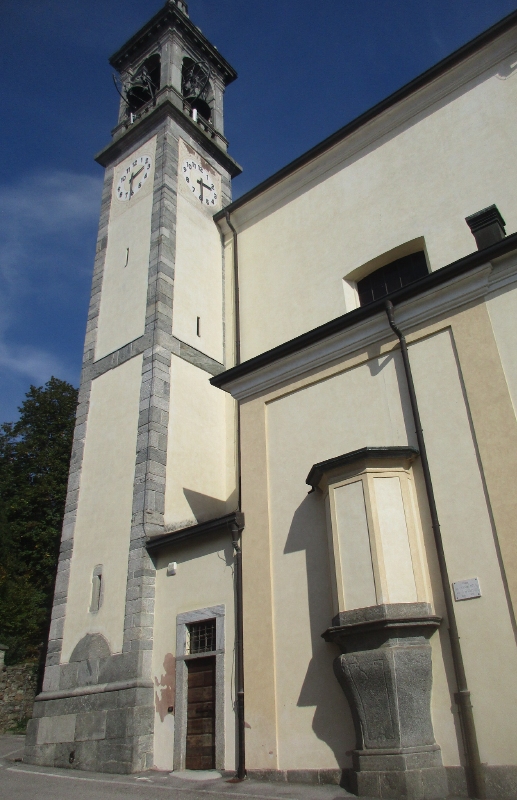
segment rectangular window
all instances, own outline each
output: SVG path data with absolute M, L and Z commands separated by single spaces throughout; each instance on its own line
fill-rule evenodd
M 186 654 L 190 655 L 215 651 L 216 647 L 216 622 L 214 618 L 197 623 L 191 623 L 187 625 L 187 641 Z
M 381 298 L 427 275 L 428 271 L 427 263 L 424 251 L 420 251 L 396 260 L 375 271 L 358 281 L 357 288 L 361 307 Z

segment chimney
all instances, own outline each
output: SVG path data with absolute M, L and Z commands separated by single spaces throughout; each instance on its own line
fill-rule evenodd
M 505 228 L 505 222 L 500 213 L 496 205 L 492 205 L 467 217 L 465 220 L 475 238 L 478 250 L 481 250 L 504 239 L 506 235 Z

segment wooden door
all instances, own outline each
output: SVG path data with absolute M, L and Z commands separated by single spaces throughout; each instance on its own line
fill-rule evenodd
M 215 656 L 203 658 L 187 660 L 188 680 L 187 731 L 186 738 L 186 769 L 199 770 L 215 768 Z

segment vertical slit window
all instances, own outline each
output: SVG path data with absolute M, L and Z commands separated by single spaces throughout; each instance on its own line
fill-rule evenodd
M 97 613 L 102 605 L 103 586 L 102 577 L 102 566 L 96 566 L 93 572 L 92 579 L 92 593 L 91 598 L 90 613 Z

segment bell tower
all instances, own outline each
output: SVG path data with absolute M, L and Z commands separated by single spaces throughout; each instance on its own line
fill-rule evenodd
M 32 763 L 113 772 L 136 772 L 153 767 L 154 705 L 153 658 L 155 616 L 155 567 L 146 547 L 152 537 L 224 515 L 235 508 L 235 473 L 233 463 L 233 401 L 209 384 L 209 378 L 228 366 L 225 331 L 233 323 L 225 297 L 230 286 L 214 214 L 231 201 L 231 180 L 242 170 L 228 154 L 224 130 L 223 101 L 225 88 L 237 77 L 234 70 L 189 18 L 184 0 L 169 0 L 162 9 L 110 58 L 120 99 L 118 120 L 109 144 L 95 157 L 105 174 L 75 434 L 43 690 L 37 698 L 27 737 L 26 760 Z

